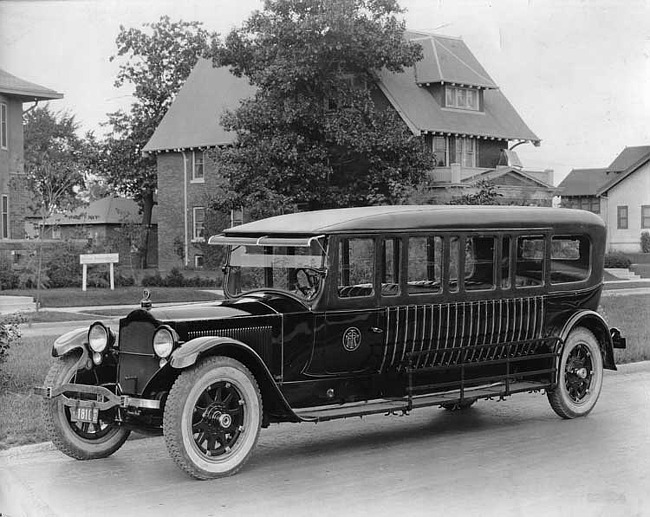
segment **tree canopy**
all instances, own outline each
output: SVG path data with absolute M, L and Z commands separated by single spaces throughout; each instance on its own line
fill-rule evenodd
M 92 135 L 88 135 L 86 140 L 77 135 L 78 125 L 73 115 L 63 112 L 53 112 L 47 104 L 30 109 L 24 116 L 24 161 L 25 177 L 28 187 L 35 195 L 33 209 L 40 209 L 40 216 L 44 219 L 56 211 L 62 211 L 72 208 L 78 203 L 77 193 L 84 185 L 92 155 Z
M 311 208 L 335 207 L 398 202 L 406 186 L 418 183 L 424 171 L 433 167 L 430 155 L 424 150 L 420 139 L 412 135 L 395 110 L 390 109 L 376 86 L 377 73 L 383 69 L 398 73 L 421 58 L 421 47 L 403 38 L 404 24 L 397 16 L 402 12 L 395 0 L 266 0 L 263 10 L 254 12 L 242 26 L 228 34 L 223 45 L 215 46 L 213 54 L 216 65 L 228 66 L 235 75 L 246 77 L 257 89 L 256 95 L 222 118 L 224 126 L 237 134 L 237 145 L 220 151 L 220 172 L 224 175 L 226 196 L 215 200 L 216 207 L 301 205 Z
M 111 57 L 111 61 L 117 59 L 120 63 L 115 83 L 116 87 L 133 86 L 133 101 L 128 111 L 122 110 L 109 114 L 108 124 L 111 130 L 105 142 L 103 158 L 98 165 L 110 184 L 120 193 L 134 198 L 143 207 L 143 225 L 148 228 L 150 224 L 155 192 L 157 185 L 157 173 L 155 156 L 143 156 L 142 151 L 171 104 L 176 94 L 188 76 L 199 57 L 208 54 L 216 35 L 205 30 L 200 22 L 171 21 L 169 17 L 163 15 L 158 22 L 144 24 L 142 29 L 121 27 L 116 40 L 117 54 Z M 147 248 L 148 233 L 141 247 Z

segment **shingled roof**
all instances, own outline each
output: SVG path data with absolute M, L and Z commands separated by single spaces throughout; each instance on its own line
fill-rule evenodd
M 421 32 L 405 32 L 405 37 L 422 44 L 424 58 L 414 66 L 407 68 L 401 74 L 382 70 L 377 74 L 378 86 L 414 134 L 430 133 L 496 139 L 528 141 L 538 144 L 540 140 L 528 127 L 461 39 L 439 36 Z M 150 140 L 144 148 L 145 153 L 226 145 L 233 143 L 235 135 L 224 130 L 219 122 L 224 111 L 236 108 L 243 99 L 254 96 L 255 89 L 246 79 L 233 76 L 226 67 L 214 68 L 209 60 L 200 59 Z M 433 83 L 463 85 L 483 89 L 484 112 L 443 108 L 427 86 Z
M 611 177 L 607 172 L 607 168 L 592 168 L 590 169 L 573 169 L 558 186 L 558 193 L 563 196 L 595 196 L 599 188 L 606 183 Z
M 63 94 L 37 84 L 22 79 L 15 76 L 0 68 L 0 93 L 21 98 L 25 102 L 29 102 L 39 100 L 46 100 L 59 99 L 63 98 Z
M 235 109 L 243 99 L 254 96 L 255 88 L 244 78 L 239 78 L 230 73 L 226 67 L 214 68 L 210 60 L 199 59 L 168 111 L 143 150 L 146 152 L 219 146 L 233 143 L 235 135 L 225 130 L 219 121 L 225 111 Z
M 131 199 L 112 197 L 107 197 L 91 202 L 87 206 L 78 208 L 67 214 L 56 214 L 44 221 L 46 226 L 108 225 L 119 225 L 125 223 L 138 223 L 142 221 L 139 205 L 135 201 Z M 152 224 L 157 224 L 157 211 L 155 206 L 152 215 Z

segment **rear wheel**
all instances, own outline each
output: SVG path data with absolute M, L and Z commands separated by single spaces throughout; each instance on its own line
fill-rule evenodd
M 128 438 L 130 431 L 114 423 L 114 409 L 99 412 L 99 418 L 97 423 L 82 423 L 73 421 L 71 417 L 71 409 L 63 404 L 59 397 L 51 399 L 45 399 L 42 404 L 43 416 L 47 433 L 56 447 L 65 454 L 79 460 L 95 459 L 108 457 L 120 448 Z M 56 387 L 68 383 L 100 385 L 94 370 L 78 369 L 77 363 L 80 357 L 79 353 L 72 353 L 58 359 L 51 367 L 46 377 L 45 386 Z
M 547 394 L 551 407 L 562 418 L 569 419 L 587 415 L 594 407 L 600 394 L 603 378 L 603 362 L 601 350 L 598 341 L 590 330 L 580 327 L 571 331 L 565 343 L 560 360 L 557 387 Z
M 171 389 L 166 405 L 163 420 L 165 442 L 172 458 L 180 468 L 197 479 L 208 479 L 229 476 L 239 471 L 248 459 L 258 440 L 262 419 L 262 399 L 257 382 L 249 370 L 240 362 L 228 357 L 211 357 L 191 368 L 182 372 Z

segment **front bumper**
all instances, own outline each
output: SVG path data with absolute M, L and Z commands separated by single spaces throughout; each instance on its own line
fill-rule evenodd
M 96 408 L 101 411 L 104 411 L 114 407 L 127 408 L 154 409 L 160 409 L 160 400 L 147 399 L 137 398 L 126 395 L 116 395 L 106 388 L 102 386 L 98 386 L 67 383 L 55 388 L 51 387 L 36 387 L 33 389 L 35 394 L 40 395 L 47 399 L 51 399 L 60 397 L 62 402 L 65 406 L 74 407 Z M 94 395 L 96 399 L 80 398 L 75 397 L 71 395 Z

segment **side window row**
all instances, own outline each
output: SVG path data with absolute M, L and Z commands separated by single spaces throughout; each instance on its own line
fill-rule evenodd
M 340 239 L 338 250 L 338 264 L 339 294 L 341 298 L 375 295 L 375 267 L 379 268 L 381 283 L 381 295 L 387 297 L 401 295 L 401 266 L 403 258 L 403 247 L 407 247 L 407 256 L 405 287 L 408 295 L 439 293 L 443 291 L 443 264 L 446 250 L 447 264 L 447 291 L 456 294 L 463 285 L 464 291 L 479 291 L 495 289 L 498 283 L 501 289 L 537 287 L 544 285 L 547 237 L 533 234 L 516 236 L 504 235 L 499 238 L 494 235 L 469 235 L 464 238 L 452 236 L 445 239 L 440 235 L 418 235 L 405 238 L 385 238 L 380 241 L 380 261 L 375 261 L 375 238 L 369 237 Z M 585 236 L 553 236 L 550 240 L 550 284 L 557 284 L 582 281 L 589 277 L 591 258 L 590 240 Z

